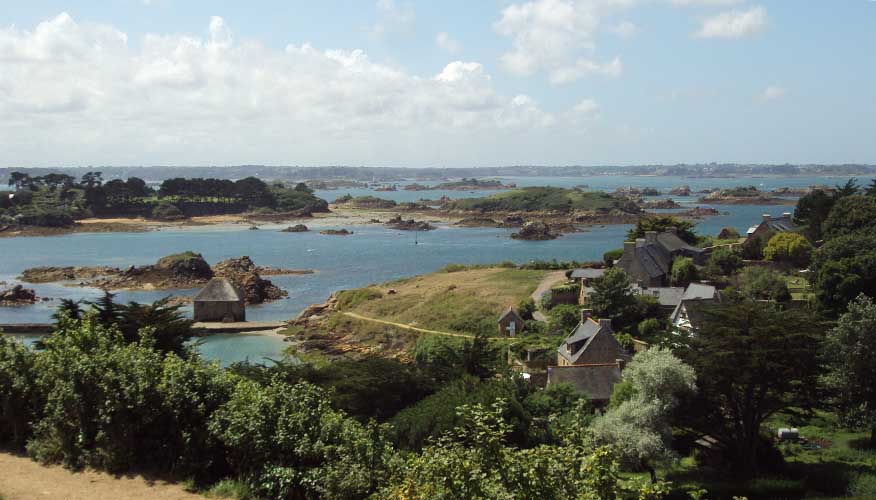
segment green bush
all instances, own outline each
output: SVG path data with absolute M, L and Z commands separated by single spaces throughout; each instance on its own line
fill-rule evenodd
M 804 236 L 796 233 L 783 232 L 775 235 L 768 242 L 763 251 L 764 257 L 767 260 L 779 262 L 785 262 L 798 267 L 805 267 L 809 265 L 813 250 L 812 246 Z
M 29 225 L 43 227 L 67 227 L 73 225 L 74 221 L 70 214 L 54 209 L 40 210 L 31 214 L 23 215 L 18 221 L 23 225 Z
M 610 266 L 613 265 L 614 261 L 618 260 L 622 257 L 624 252 L 622 248 L 616 249 L 608 251 L 603 254 L 603 260 L 606 266 Z
M 10 446 L 16 449 L 22 448 L 31 432 L 31 426 L 36 420 L 40 404 L 35 381 L 34 363 L 35 359 L 34 355 L 19 342 L 0 333 L 0 446 Z
M 876 473 L 864 473 L 853 478 L 848 488 L 849 495 L 864 498 L 876 498 Z

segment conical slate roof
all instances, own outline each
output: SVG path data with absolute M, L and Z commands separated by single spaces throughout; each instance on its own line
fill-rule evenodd
M 234 302 L 243 301 L 243 297 L 233 284 L 226 278 L 213 277 L 208 283 L 193 299 L 197 302 Z

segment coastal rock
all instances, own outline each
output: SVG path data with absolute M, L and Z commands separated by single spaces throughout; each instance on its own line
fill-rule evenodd
M 344 228 L 345 229 L 329 229 L 321 231 L 319 234 L 326 235 L 333 235 L 344 236 L 353 234 L 353 232 L 348 230 Z
M 514 215 L 509 215 L 504 218 L 502 222 L 502 227 L 520 227 L 524 225 L 525 221 L 522 216 Z
M 417 183 L 413 183 L 411 184 L 405 185 L 403 189 L 407 191 L 423 191 L 432 190 L 433 188 L 428 186 Z
M 216 264 L 213 268 L 214 276 L 229 278 L 243 293 L 248 304 L 257 304 L 282 298 L 288 296 L 287 292 L 274 285 L 271 281 L 261 278 L 257 267 L 248 256 L 229 259 Z
M 160 271 L 169 271 L 175 279 L 208 280 L 213 277 L 214 274 L 210 266 L 206 261 L 201 254 L 192 252 L 184 252 L 163 257 L 156 262 L 154 269 Z M 132 266 L 125 274 L 132 275 L 136 273 L 142 273 L 143 269 Z
M 121 272 L 118 268 L 105 266 L 87 267 L 67 267 L 41 266 L 24 270 L 19 279 L 22 281 L 30 283 L 46 283 L 64 281 L 69 281 L 93 279 L 97 277 L 115 275 Z
M 320 322 L 327 314 L 337 310 L 339 294 L 336 292 L 329 297 L 325 303 L 321 304 L 314 304 L 307 307 L 293 320 L 289 322 L 290 325 L 297 326 L 312 326 L 316 323 Z
M 681 196 L 686 197 L 691 195 L 691 188 L 687 185 L 676 187 L 669 191 L 670 196 Z
M 418 221 L 411 219 L 404 220 L 400 215 L 396 215 L 395 217 L 386 222 L 386 226 L 389 228 L 399 230 L 407 230 L 428 231 L 437 229 L 426 221 Z
M 711 216 L 721 215 L 720 211 L 714 208 L 708 207 L 700 207 L 698 206 L 675 215 L 683 217 L 696 218 L 712 217 Z
M 0 292 L 0 306 L 15 306 L 19 305 L 32 304 L 38 300 L 34 290 L 25 288 L 21 285 L 16 285 L 11 288 L 1 291 Z
M 491 218 L 483 217 L 468 217 L 470 218 L 465 218 L 455 223 L 454 225 L 464 227 L 500 227 L 502 224 Z
M 514 233 L 510 236 L 514 239 L 519 239 L 531 241 L 538 241 L 551 240 L 559 237 L 549 229 L 551 228 L 545 223 L 540 221 L 530 221 L 523 225 L 519 232 Z
M 302 224 L 296 224 L 298 225 L 290 226 L 282 230 L 281 231 L 281 232 L 290 233 L 294 233 L 305 232 L 309 231 L 309 229 L 306 225 Z

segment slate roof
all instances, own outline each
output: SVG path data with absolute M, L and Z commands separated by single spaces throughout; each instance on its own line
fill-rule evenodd
M 510 315 L 514 315 L 514 319 L 522 319 L 518 313 L 514 310 L 512 306 L 509 306 L 500 316 L 498 320 L 500 322 Z
M 690 245 L 675 234 L 671 232 L 661 232 L 655 237 L 658 243 L 671 253 L 674 253 L 683 250 L 696 253 L 702 252 L 702 249 L 697 248 Z
M 699 283 L 691 283 L 684 292 L 682 300 L 711 299 L 715 298 L 717 294 L 717 290 L 715 286 Z
M 574 365 L 588 347 L 597 334 L 604 331 L 608 336 L 613 334 L 610 323 L 606 326 L 592 318 L 588 318 L 580 323 L 575 328 L 557 349 L 558 354 Z
M 237 289 L 228 279 L 224 278 L 214 277 L 208 283 L 193 299 L 196 302 L 243 302 L 243 297 Z
M 775 216 L 763 221 L 759 224 L 753 226 L 748 229 L 747 234 L 752 234 L 759 228 L 765 224 L 769 229 L 775 232 L 787 232 L 796 231 L 799 229 L 789 216 L 781 215 L 783 216 Z
M 660 245 L 646 243 L 639 246 L 638 243 L 635 250 L 637 259 L 651 278 L 658 278 L 668 275 L 671 269 L 672 257 L 670 253 Z
M 603 269 L 596 269 L 588 268 L 586 269 L 575 269 L 571 274 L 571 279 L 595 279 L 602 278 L 607 270 Z
M 621 381 L 621 368 L 615 363 L 609 364 L 601 364 L 583 365 L 548 368 L 548 384 L 568 383 L 581 392 L 587 395 L 591 400 L 606 401 L 610 399 L 615 384 Z
M 631 289 L 633 293 L 642 296 L 651 296 L 656 298 L 659 305 L 666 307 L 675 307 L 680 303 L 685 292 L 685 289 L 681 287 L 654 287 L 642 288 L 637 285 L 632 285 Z

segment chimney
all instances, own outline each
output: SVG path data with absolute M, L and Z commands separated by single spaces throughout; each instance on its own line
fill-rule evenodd
M 610 319 L 599 319 L 599 325 L 601 329 L 606 329 L 608 333 L 609 333 L 613 332 L 612 328 L 611 321 Z
M 636 246 L 636 242 L 634 241 L 627 241 L 625 242 L 624 243 L 624 255 L 634 256 Z
M 622 371 L 624 370 L 626 362 L 624 359 L 616 359 L 616 361 L 618 368 Z
M 647 243 L 652 244 L 650 243 L 655 243 L 657 238 L 657 232 L 655 231 L 646 231 L 645 235 L 645 239 Z
M 591 318 L 593 314 L 593 310 L 591 309 L 582 309 L 581 312 L 581 321 L 582 323 L 586 321 L 587 321 L 587 319 Z
M 637 238 L 635 242 L 635 246 L 638 247 L 636 248 L 644 246 L 646 242 L 646 240 L 642 238 Z
M 762 216 L 763 222 L 769 222 L 771 218 L 771 215 L 769 214 L 763 214 Z
M 790 212 L 787 212 L 783 213 L 783 219 L 790 220 L 792 215 Z

